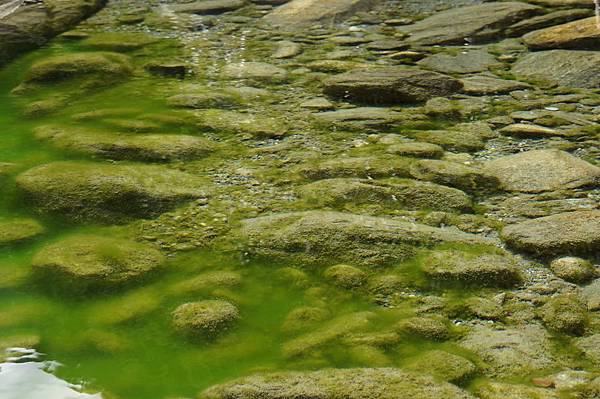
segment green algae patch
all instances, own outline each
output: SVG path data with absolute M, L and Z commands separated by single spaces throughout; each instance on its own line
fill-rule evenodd
M 0 221 L 0 247 L 22 243 L 29 241 L 43 234 L 46 230 L 42 224 L 33 219 L 14 219 L 8 220 Z

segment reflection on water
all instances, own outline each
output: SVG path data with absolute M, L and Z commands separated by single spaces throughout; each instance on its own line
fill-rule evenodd
M 40 354 L 33 350 L 21 348 L 11 348 L 7 350 L 10 360 L 15 362 L 0 363 L 0 399 L 102 399 L 101 394 L 84 394 L 79 391 L 83 388 L 79 385 L 75 385 L 62 380 L 51 374 L 60 364 L 52 361 L 34 361 L 22 362 L 26 360 L 38 359 Z

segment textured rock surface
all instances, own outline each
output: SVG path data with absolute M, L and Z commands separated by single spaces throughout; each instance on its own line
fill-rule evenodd
M 595 50 L 600 49 L 600 29 L 598 28 L 596 16 L 548 28 L 528 33 L 523 38 L 526 45 L 532 49 L 536 50 L 559 49 L 590 50 Z
M 335 0 L 324 3 L 319 0 L 292 0 L 268 14 L 263 18 L 270 23 L 285 28 L 301 28 L 312 24 L 319 23 L 329 24 L 339 22 L 357 12 L 368 10 L 377 4 L 377 0 Z

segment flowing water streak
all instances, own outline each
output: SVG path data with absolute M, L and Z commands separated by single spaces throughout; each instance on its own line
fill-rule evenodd
M 7 3 L 2 5 L 0 5 L 0 19 L 2 19 L 8 16 L 13 13 L 23 4 L 25 0 L 12 0 Z

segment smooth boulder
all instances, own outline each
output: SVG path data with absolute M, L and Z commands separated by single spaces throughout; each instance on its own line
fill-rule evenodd
M 211 338 L 225 331 L 233 326 L 240 316 L 238 308 L 229 302 L 224 300 L 206 300 L 202 301 L 186 303 L 176 308 L 172 314 L 172 321 L 175 329 L 191 338 Z
M 383 104 L 415 103 L 422 102 L 434 97 L 445 97 L 462 90 L 462 83 L 458 80 L 449 76 L 434 72 L 417 69 L 398 67 L 387 67 L 364 70 L 356 70 L 334 76 L 324 81 L 324 92 L 330 96 L 360 103 L 376 105 Z
M 265 16 L 264 20 L 269 23 L 286 29 L 306 27 L 318 23 L 337 23 L 359 11 L 367 11 L 377 4 L 379 0 L 331 0 L 324 2 L 321 0 L 293 0 L 277 8 Z
M 524 43 L 532 50 L 563 49 L 584 50 L 596 50 L 600 49 L 600 30 L 596 17 L 592 17 L 580 20 L 531 32 L 523 36 Z

